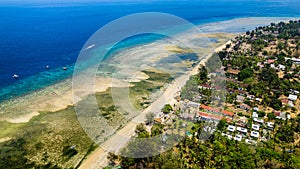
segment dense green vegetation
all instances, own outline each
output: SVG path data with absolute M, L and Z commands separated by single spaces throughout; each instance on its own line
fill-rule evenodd
M 156 156 L 147 158 L 129 158 L 117 156 L 112 160 L 120 159 L 122 168 L 150 168 L 171 169 L 176 168 L 180 169 L 193 168 L 247 168 L 251 169 L 264 168 L 300 168 L 300 147 L 299 143 L 295 145 L 286 144 L 293 135 L 293 133 L 285 131 L 290 131 L 291 127 L 289 124 L 282 124 L 282 126 L 273 138 L 267 142 L 262 142 L 255 146 L 248 145 L 243 142 L 234 141 L 221 136 L 219 132 L 215 132 L 208 140 L 203 141 L 199 138 L 199 134 L 195 135 L 196 132 L 204 132 L 201 127 L 205 124 L 201 122 L 194 124 L 191 131 L 192 137 L 186 138 L 178 144 L 171 150 Z M 137 129 L 138 137 L 149 137 L 150 134 L 145 130 Z M 137 143 L 134 139 L 125 150 L 136 150 Z M 221 120 L 218 126 L 219 131 L 223 129 L 228 125 L 226 120 Z M 147 155 L 155 146 L 154 144 L 153 147 L 147 147 L 139 151 L 144 151 Z M 294 123 L 300 125 L 300 115 Z

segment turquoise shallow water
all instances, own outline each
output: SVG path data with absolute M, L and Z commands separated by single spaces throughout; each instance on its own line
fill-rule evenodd
M 139 12 L 162 12 L 176 15 L 196 24 L 201 24 L 236 18 L 254 16 L 300 16 L 299 2 L 291 0 L 283 2 L 279 1 L 253 1 L 248 0 L 227 2 L 215 0 L 205 1 L 189 1 L 138 3 L 80 3 L 50 4 L 28 3 L 24 4 L 20 3 L 0 3 L 0 93 L 0 99 L 1 101 L 35 91 L 63 80 L 72 76 L 73 71 L 73 67 L 80 50 L 88 38 L 98 29 L 110 21 L 128 14 Z M 128 39 L 114 48 L 114 51 L 119 51 L 125 48 L 151 42 L 163 37 L 154 35 L 143 35 Z M 12 77 L 13 73 L 20 75 L 20 79 L 15 81 Z M 67 66 L 68 70 L 62 70 L 63 66 Z M 49 70 L 45 69 L 46 65 L 50 66 Z

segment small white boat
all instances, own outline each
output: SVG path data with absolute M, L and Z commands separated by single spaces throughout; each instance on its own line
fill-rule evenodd
M 51 67 L 47 65 L 46 68 L 47 69 L 49 69 Z
M 17 79 L 19 79 L 19 75 L 15 74 L 12 76 L 12 78 Z
M 85 48 L 85 50 L 91 49 L 92 48 L 96 46 L 97 45 L 93 44 Z
M 63 67 L 63 70 L 67 70 L 67 67 Z

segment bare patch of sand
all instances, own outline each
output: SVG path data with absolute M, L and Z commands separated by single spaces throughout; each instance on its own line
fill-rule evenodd
M 0 143 L 5 142 L 11 140 L 11 138 L 9 137 L 3 137 L 5 138 L 0 138 Z

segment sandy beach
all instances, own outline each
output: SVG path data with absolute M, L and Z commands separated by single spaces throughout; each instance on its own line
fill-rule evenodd
M 125 50 L 124 52 L 119 53 L 111 60 L 109 64 L 118 66 L 119 71 L 114 73 L 114 77 L 102 76 L 96 76 L 95 81 L 95 91 L 94 88 L 94 84 L 83 83 L 78 90 L 83 92 L 79 95 L 83 97 L 98 92 L 104 92 L 110 87 L 128 87 L 131 82 L 137 82 L 149 78 L 148 76 L 141 72 L 143 70 L 160 68 L 159 69 L 172 75 L 182 72 L 184 67 L 187 67 L 188 64 L 182 64 L 180 58 L 174 56 L 179 53 L 190 52 L 188 49 L 182 49 L 176 42 L 170 43 L 170 39 L 167 39 Z M 0 121 L 6 120 L 12 123 L 21 123 L 28 122 L 33 117 L 39 115 L 39 112 L 54 112 L 65 108 L 70 105 L 76 104 L 82 98 L 73 98 L 72 85 L 72 79 L 66 79 L 66 80 L 32 93 L 0 103 Z M 219 34 L 211 34 L 210 37 L 215 37 L 219 39 L 219 41 L 215 43 L 211 43 L 210 46 L 217 45 L 223 43 L 235 35 L 233 34 L 226 34 L 223 33 Z M 194 39 L 205 42 L 204 44 L 209 43 L 204 35 L 197 35 L 189 34 L 190 39 Z M 205 46 L 199 46 L 196 50 L 201 51 L 201 55 L 204 56 L 212 52 L 211 50 Z M 168 63 L 169 59 L 179 60 L 175 63 Z M 130 57 L 134 55 L 136 57 Z M 173 58 L 167 58 L 171 56 Z

